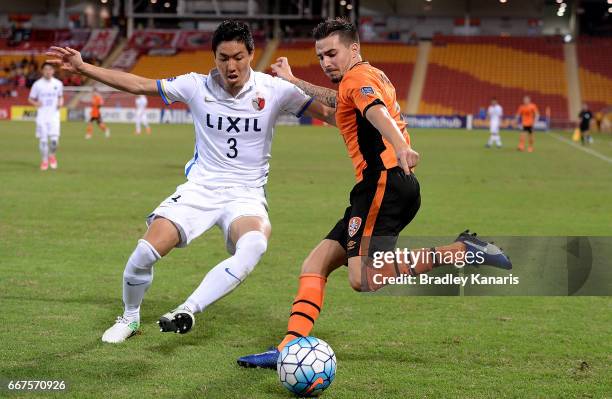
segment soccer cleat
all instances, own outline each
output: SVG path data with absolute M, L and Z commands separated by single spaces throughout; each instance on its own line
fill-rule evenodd
M 488 265 L 508 270 L 512 269 L 512 264 L 509 258 L 505 254 L 502 249 L 492 243 L 479 239 L 476 233 L 470 233 L 468 229 L 458 236 L 455 242 L 461 242 L 465 244 L 466 248 L 466 254 L 472 254 L 471 258 L 474 260 L 470 263 L 466 263 L 476 266 L 483 265 Z M 477 259 L 484 259 L 481 263 L 477 262 Z
M 533 147 L 528 147 L 528 148 L 527 152 L 530 153 L 532 153 L 534 151 Z
M 41 171 L 45 171 L 48 170 L 49 166 L 49 162 L 47 160 L 43 160 L 40 165 L 40 169 Z
M 146 132 L 149 136 L 151 133 L 151 128 L 149 127 L 146 128 Z
M 238 365 L 242 367 L 249 368 L 261 368 L 276 369 L 277 365 L 277 361 L 280 354 L 279 350 L 276 348 L 272 348 L 267 351 L 262 353 L 249 355 L 241 357 L 237 360 Z
M 92 134 L 89 134 L 89 133 L 85 135 L 85 139 L 91 139 L 92 138 Z
M 120 315 L 113 326 L 106 330 L 102 337 L 102 341 L 108 343 L 120 343 L 131 337 L 136 334 L 140 325 L 138 321 L 131 321 Z
M 157 323 L 159 326 L 161 332 L 173 332 L 183 334 L 189 332 L 195 323 L 195 317 L 191 311 L 183 307 L 179 307 L 161 316 Z
M 58 165 L 57 160 L 55 156 L 56 155 L 50 155 L 49 158 L 49 165 L 51 169 L 57 169 Z

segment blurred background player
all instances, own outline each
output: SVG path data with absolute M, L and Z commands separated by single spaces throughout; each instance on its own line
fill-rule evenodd
M 494 97 L 487 111 L 487 116 L 489 120 L 490 130 L 490 137 L 486 145 L 487 148 L 490 148 L 494 143 L 498 148 L 502 148 L 502 144 L 499 132 L 503 110 Z
M 517 149 L 520 151 L 524 151 L 526 138 L 529 137 L 528 152 L 533 152 L 534 148 L 534 135 L 533 131 L 535 124 L 539 118 L 539 111 L 537 107 L 531 100 L 529 96 L 525 96 L 523 100 L 523 104 L 519 106 L 516 116 L 517 122 L 518 124 L 519 117 L 523 132 L 520 133 L 519 143 Z
M 580 134 L 580 138 L 582 145 L 590 144 L 592 142 L 592 138 L 590 135 L 590 125 L 593 118 L 593 115 L 586 103 L 584 103 L 581 111 L 578 116 L 580 120 L 579 124 Z
M 40 170 L 46 171 L 50 166 L 52 170 L 58 167 L 56 155 L 60 134 L 60 109 L 63 105 L 63 86 L 62 82 L 54 77 L 55 70 L 52 64 L 44 62 L 42 66 L 42 77 L 35 82 L 32 87 L 29 96 L 28 101 L 37 108 L 36 119 L 36 136 L 39 140 L 39 148 L 41 156 Z
M 151 134 L 151 130 L 148 123 L 146 113 L 146 109 L 148 102 L 146 95 L 140 95 L 136 97 L 135 102 L 136 109 L 135 118 L 136 129 L 135 134 L 137 135 L 141 134 L 141 124 L 145 125 L 145 130 L 147 134 Z
M 91 103 L 91 110 L 90 119 L 87 126 L 87 132 L 85 138 L 88 139 L 92 138 L 93 130 L 93 122 L 95 121 L 99 127 L 104 133 L 106 138 L 110 138 L 110 130 L 105 124 L 102 120 L 100 107 L 104 104 L 104 100 L 95 87 L 92 92 Z

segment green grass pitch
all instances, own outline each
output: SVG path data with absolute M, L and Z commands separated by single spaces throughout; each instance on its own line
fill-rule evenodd
M 0 127 L 0 380 L 66 380 L 69 390 L 54 395 L 59 398 L 290 398 L 273 371 L 239 369 L 234 359 L 277 343 L 284 332 L 302 260 L 344 212 L 354 175 L 338 132 L 332 128 L 278 127 L 275 138 L 268 193 L 273 233 L 266 255 L 243 286 L 198 316 L 193 332 L 183 336 L 159 333 L 155 322 L 159 316 L 183 301 L 213 266 L 227 256 L 220 233 L 214 228 L 186 249 L 175 250 L 155 266 L 155 278 L 142 307 L 142 333 L 121 345 L 103 345 L 99 337 L 121 312 L 121 279 L 125 262 L 145 230 L 144 217 L 183 181 L 183 166 L 193 153 L 193 126 L 153 126 L 153 136 L 134 136 L 132 125 L 111 125 L 112 137 L 107 141 L 99 131 L 92 140 L 84 140 L 85 126 L 81 123 L 63 123 L 58 170 L 41 173 L 33 123 L 1 122 Z M 312 334 L 328 341 L 338 354 L 337 377 L 324 398 L 612 398 L 612 300 L 608 297 L 401 297 L 363 295 L 351 291 L 344 268 L 332 274 L 326 290 L 326 304 Z M 612 235 L 612 165 L 546 134 L 538 134 L 535 153 L 516 153 L 517 133 L 503 132 L 504 149 L 484 149 L 487 132 L 412 130 L 413 146 L 423 155 L 417 173 L 422 189 L 422 208 L 404 235 L 454 235 L 466 228 L 488 235 Z M 593 150 L 612 158 L 612 140 L 597 135 Z M 40 393 L 11 393 L 3 390 L 0 397 L 54 396 Z

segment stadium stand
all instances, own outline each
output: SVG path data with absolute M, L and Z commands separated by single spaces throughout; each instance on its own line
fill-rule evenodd
M 27 29 L 3 38 L 0 42 L 0 107 L 9 107 L 13 105 L 28 105 L 27 99 L 30 88 L 34 81 L 40 77 L 40 67 L 47 58 L 44 54 L 51 45 L 69 46 L 76 49 L 82 49 L 88 41 L 91 31 L 83 29 L 76 29 L 72 30 L 64 29 Z M 80 76 L 58 71 L 55 76 L 67 86 L 80 86 L 84 81 Z M 65 101 L 69 100 L 73 93 L 66 92 Z
M 496 97 L 505 109 L 506 114 L 513 114 L 525 95 L 530 95 L 543 115 L 547 107 L 551 109 L 551 119 L 568 119 L 567 90 L 562 42 L 559 37 L 539 38 L 524 37 L 519 38 L 475 36 L 469 38 L 453 36 L 435 36 L 430 54 L 425 87 L 418 113 L 427 114 L 463 114 L 478 113 L 480 108 L 486 106 L 492 97 Z
M 612 39 L 608 38 L 601 38 L 581 37 L 578 42 L 579 74 L 583 102 L 588 103 L 592 110 L 600 110 L 612 104 Z

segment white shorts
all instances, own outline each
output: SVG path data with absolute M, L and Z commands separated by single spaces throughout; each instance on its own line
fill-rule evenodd
M 490 125 L 490 132 L 493 133 L 499 133 L 500 123 L 498 122 L 491 122 Z
M 60 134 L 60 123 L 59 119 L 51 119 L 53 120 L 41 121 L 36 121 L 36 136 L 38 139 L 45 140 L 51 138 L 55 138 L 55 139 L 59 138 Z
M 223 188 L 212 188 L 188 181 L 177 187 L 176 192 L 163 201 L 147 218 L 147 226 L 157 217 L 162 217 L 168 219 L 178 228 L 180 235 L 180 241 L 177 247 L 185 247 L 193 240 L 215 225 L 219 226 L 223 232 L 228 252 L 233 254 L 235 250 L 234 246 L 229 237 L 230 227 L 233 221 L 244 216 L 258 216 L 268 221 L 267 204 L 264 188 L 237 187 Z

